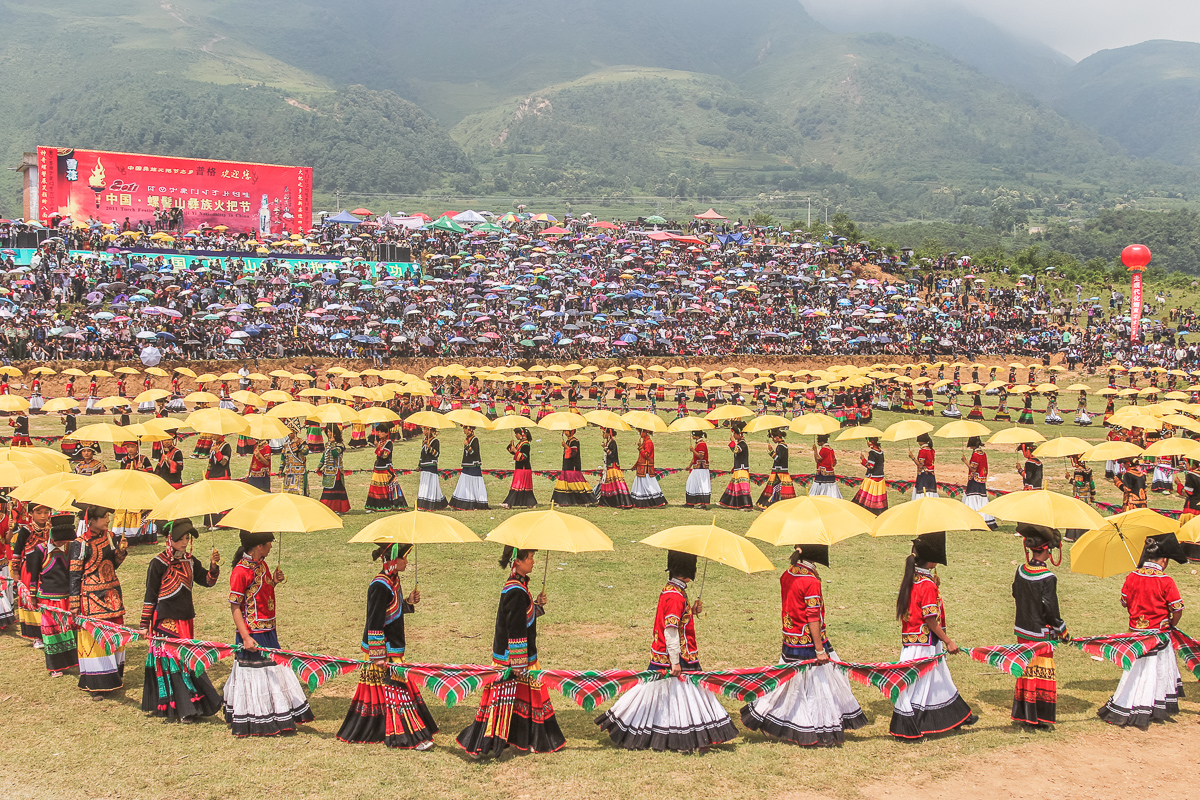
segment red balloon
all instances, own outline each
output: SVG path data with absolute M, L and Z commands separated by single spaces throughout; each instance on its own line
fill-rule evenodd
M 1141 244 L 1133 244 L 1124 248 L 1121 254 L 1121 260 L 1124 265 L 1130 268 L 1142 268 L 1146 266 L 1150 263 L 1152 256 L 1150 249 L 1146 246 Z

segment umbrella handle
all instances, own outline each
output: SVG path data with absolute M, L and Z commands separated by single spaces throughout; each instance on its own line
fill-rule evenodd
M 415 556 L 413 560 L 414 578 L 414 590 L 419 584 L 418 567 Z M 415 551 L 415 546 L 413 547 L 414 551 Z
M 697 597 L 697 601 L 701 601 L 702 599 L 705 583 L 707 568 L 708 563 L 710 562 L 706 557 L 701 580 L 700 590 Z
M 544 571 L 542 589 L 542 593 L 544 593 L 546 585 L 548 574 L 548 568 L 549 550 L 545 550 L 546 554 Z

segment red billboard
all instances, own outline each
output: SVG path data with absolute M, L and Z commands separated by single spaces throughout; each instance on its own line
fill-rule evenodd
M 69 216 L 76 221 L 125 222 L 155 221 L 156 213 L 166 211 L 182 229 L 197 228 L 202 224 L 227 226 L 231 231 L 259 234 L 306 231 L 312 224 L 312 168 L 49 147 L 37 148 L 37 209 L 44 223 L 54 215 Z

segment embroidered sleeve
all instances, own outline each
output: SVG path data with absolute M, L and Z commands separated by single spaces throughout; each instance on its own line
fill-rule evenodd
M 230 578 L 230 587 L 229 602 L 233 605 L 241 607 L 245 605 L 246 599 L 246 591 L 252 579 L 252 571 L 238 565 L 232 570 Z
M 1172 613 L 1183 610 L 1185 606 L 1175 581 L 1171 578 L 1166 579 L 1167 584 L 1165 594 L 1165 598 L 1168 610 Z
M 940 599 L 936 586 L 930 581 L 922 581 L 913 588 L 913 602 L 919 606 L 921 618 L 935 617 L 939 616 L 940 608 Z

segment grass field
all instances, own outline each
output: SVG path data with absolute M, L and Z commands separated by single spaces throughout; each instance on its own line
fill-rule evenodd
M 656 797 L 698 790 L 728 798 L 772 797 L 803 790 L 852 799 L 867 784 L 947 775 L 972 755 L 1034 741 L 1056 744 L 1107 728 L 1094 714 L 1116 686 L 1120 669 L 1070 648 L 1059 649 L 1059 721 L 1057 731 L 1030 733 L 1012 726 L 1008 717 L 1013 679 L 961 656 L 949 660 L 957 684 L 982 721 L 972 730 L 915 744 L 896 743 L 886 733 L 891 706 L 876 690 L 854 685 L 871 722 L 837 750 L 804 752 L 749 733 L 703 756 L 625 752 L 610 745 L 586 713 L 559 695 L 553 697 L 568 744 L 564 752 L 476 763 L 464 758 L 453 739 L 474 715 L 478 694 L 449 710 L 425 693 L 441 730 L 430 753 L 390 751 L 381 746 L 348 746 L 335 739 L 355 686 L 354 675 L 331 680 L 311 697 L 316 720 L 293 737 L 235 741 L 219 717 L 189 726 L 165 724 L 140 712 L 144 644 L 131 646 L 124 691 L 95 701 L 75 687 L 75 678 L 49 679 L 41 656 L 9 630 L 0 639 L 0 738 L 7 742 L 8 797 L 161 797 L 220 798 L 267 790 L 280 797 L 531 798 Z M 634 542 L 667 526 L 711 521 L 743 533 L 755 517 L 749 513 L 672 507 L 643 511 L 581 510 L 614 540 L 613 553 L 549 555 L 548 606 L 539 637 L 541 661 L 546 668 L 645 668 L 666 554 Z M 366 587 L 375 572 L 368 547 L 345 542 L 373 516 L 362 514 L 371 455 L 358 450 L 347 457 L 352 506 L 342 531 L 284 535 L 276 547 L 289 580 L 278 592 L 280 637 L 286 648 L 358 657 Z M 423 662 L 488 663 L 496 602 L 505 574 L 496 564 L 499 547 L 486 544 L 416 548 L 423 602 L 407 624 L 409 659 Z M 843 660 L 894 660 L 900 648 L 892 610 L 908 539 L 856 537 L 834 547 L 824 580 L 830 636 Z M 948 567 L 940 568 L 951 633 L 964 647 L 1012 641 L 1011 579 L 1023 552 L 1009 525 L 995 533 L 950 534 Z M 749 575 L 711 565 L 704 590 L 706 612 L 696 625 L 704 668 L 765 665 L 779 658 L 778 572 Z M 1057 569 L 1064 616 L 1076 636 L 1124 631 L 1126 619 L 1118 602 L 1121 578 L 1098 579 L 1069 573 L 1066 563 Z M 236 536 L 222 532 L 202 537 L 196 551 L 205 553 L 214 540 L 227 561 L 217 588 L 197 590 L 197 637 L 230 641 L 234 635 L 224 589 Z M 136 620 L 147 563 L 156 549 L 136 548 L 121 569 L 128 620 Z M 533 468 L 557 468 L 560 459 L 559 433 L 535 431 Z M 657 436 L 658 466 L 686 466 L 686 435 Z M 507 434 L 483 433 L 484 468 L 508 468 Z M 939 443 L 939 479 L 962 483 L 956 444 Z M 1016 457 L 1008 447 L 991 449 L 993 485 L 1006 486 Z M 512 512 L 497 510 L 461 514 L 458 518 L 482 536 Z M 811 438 L 792 436 L 792 471 L 809 471 Z M 911 478 L 904 446 L 888 446 L 888 477 Z M 1187 604 L 1200 599 L 1193 569 L 1171 566 Z M 715 468 L 728 469 L 727 432 L 714 431 L 709 440 Z M 442 467 L 457 467 L 461 433 L 444 430 Z M 598 430 L 581 433 L 585 469 L 599 465 Z M 1078 435 L 1099 440 L 1104 428 L 1038 428 L 1045 436 Z M 766 471 L 765 434 L 753 434 L 751 470 Z M 414 468 L 419 442 L 398 444 L 395 460 L 399 468 Z M 669 502 L 681 503 L 685 473 L 661 481 Z M 839 450 L 839 472 L 860 475 L 855 450 Z M 1061 459 L 1047 460 L 1048 488 L 1063 488 Z M 636 436 L 628 432 L 619 438 L 625 467 L 632 465 Z M 62 432 L 55 420 L 34 419 L 34 434 Z M 787 548 L 762 547 L 777 566 L 786 565 Z M 507 483 L 488 478 L 492 503 L 502 500 Z M 552 482 L 535 477 L 538 499 L 548 503 Z M 187 481 L 200 478 L 202 461 L 187 460 Z M 218 688 L 230 669 L 226 660 L 211 671 Z M 416 475 L 402 479 L 410 504 L 415 501 Z M 883 428 L 901 416 L 881 412 L 874 423 Z M 1150 505 L 1177 508 L 1178 500 L 1155 496 Z M 247 459 L 236 459 L 234 475 L 244 475 Z M 1101 499 L 1115 500 L 1115 490 L 1101 486 Z M 714 478 L 714 500 L 726 479 Z M 739 705 L 723 700 L 735 717 Z

